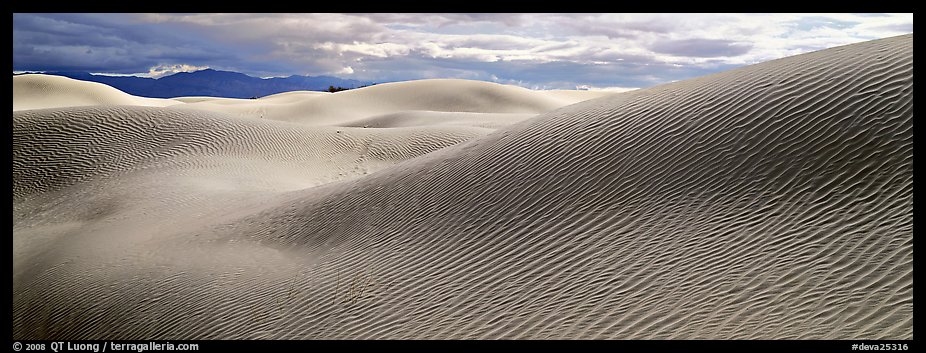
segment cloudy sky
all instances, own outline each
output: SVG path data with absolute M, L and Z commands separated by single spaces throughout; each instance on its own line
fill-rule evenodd
M 13 71 L 77 71 L 157 77 L 178 72 L 209 68 L 242 72 L 253 76 L 328 75 L 374 82 L 384 82 L 430 78 L 462 78 L 513 84 L 536 89 L 609 89 L 646 87 L 721 71 L 744 65 L 850 43 L 913 33 L 913 14 L 470 14 L 114 14 L 17 14 L 13 15 Z

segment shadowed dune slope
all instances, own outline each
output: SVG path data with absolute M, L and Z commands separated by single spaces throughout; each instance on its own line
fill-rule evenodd
M 581 102 L 514 124 L 490 134 L 413 158 L 359 178 L 217 205 L 208 217 L 171 220 L 160 233 L 119 247 L 48 251 L 22 250 L 42 257 L 42 270 L 18 277 L 14 235 L 13 337 L 19 339 L 123 338 L 445 339 L 496 338 L 573 339 L 913 339 L 912 258 L 913 38 L 908 35 L 834 48 L 753 65 L 713 75 Z M 41 158 L 13 168 L 35 168 Z

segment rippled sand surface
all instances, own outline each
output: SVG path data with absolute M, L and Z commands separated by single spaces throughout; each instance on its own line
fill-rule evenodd
M 381 85 L 331 94 L 292 92 L 249 101 L 197 97 L 150 101 L 97 87 L 102 93 L 42 81 L 27 91 L 14 76 L 13 135 L 13 338 L 23 339 L 691 339 L 913 339 L 913 36 L 907 35 L 834 48 L 762 63 L 708 76 L 624 93 L 575 96 L 463 80 L 429 80 Z

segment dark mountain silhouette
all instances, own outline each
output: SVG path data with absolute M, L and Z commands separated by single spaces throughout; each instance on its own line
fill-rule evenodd
M 183 72 L 155 79 L 133 76 L 114 76 L 96 75 L 84 72 L 46 72 L 46 74 L 58 75 L 86 81 L 104 83 L 130 94 L 143 97 L 164 98 L 187 96 L 206 96 L 236 98 L 245 98 L 260 97 L 283 92 L 300 90 L 327 91 L 329 87 L 355 88 L 372 85 L 373 83 L 327 76 L 301 76 L 295 75 L 282 78 L 259 78 L 236 72 L 206 69 L 194 72 Z

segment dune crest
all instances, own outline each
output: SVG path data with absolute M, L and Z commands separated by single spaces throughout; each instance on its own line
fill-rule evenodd
M 237 116 L 284 121 L 315 126 L 322 125 L 337 126 L 382 115 L 411 113 L 416 114 L 434 112 L 457 113 L 469 113 L 472 117 L 487 113 L 486 117 L 494 117 L 503 124 L 508 120 L 539 114 L 582 101 L 615 94 L 611 92 L 589 91 L 578 91 L 571 93 L 555 91 L 538 91 L 512 86 L 480 81 L 453 79 L 429 79 L 413 81 L 388 83 L 333 93 L 321 92 L 290 92 L 260 98 L 255 100 L 235 99 L 214 99 L 178 98 L 188 103 L 182 109 L 217 111 Z
M 80 106 L 103 105 L 128 105 L 162 107 L 179 104 L 181 102 L 165 99 L 138 97 L 126 93 L 107 85 L 100 83 L 77 80 L 61 76 L 38 74 L 13 75 L 13 111 Z
M 617 94 L 565 106 L 518 89 L 453 81 L 415 82 L 430 91 L 413 95 L 385 84 L 285 103 L 307 114 L 259 121 L 228 112 L 194 113 L 190 103 L 168 108 L 110 107 L 14 112 L 14 233 L 13 336 L 17 339 L 240 339 L 912 339 L 913 37 L 905 35 L 798 55 L 689 80 Z M 342 141 L 340 135 L 431 128 L 460 129 L 460 124 L 434 124 L 442 114 L 460 122 L 475 114 L 525 114 L 518 122 L 491 126 L 477 136 L 431 150 L 433 130 L 406 141 L 415 156 L 401 157 L 367 175 L 300 188 L 300 176 L 331 157 L 323 156 L 280 173 L 266 172 L 283 155 L 297 159 L 322 143 L 302 133 L 327 128 L 323 141 Z M 111 137 L 88 134 L 66 116 L 100 119 L 129 131 L 158 119 L 179 124 L 146 133 L 156 157 L 140 161 L 127 146 L 114 153 L 82 152 L 116 144 Z M 354 114 L 335 114 L 336 102 L 352 95 L 376 96 Z M 235 187 L 203 187 L 200 177 L 216 181 L 233 170 Z M 456 86 L 464 93 L 458 101 L 440 91 Z M 42 153 L 26 146 L 58 138 Z M 404 121 L 389 114 L 432 111 Z M 65 181 L 48 188 L 49 175 L 64 175 Z M 289 183 L 290 188 L 260 188 L 261 183 Z M 193 133 L 192 123 L 216 127 Z M 394 141 L 383 141 L 395 151 L 407 151 Z M 382 128 L 337 127 L 359 123 Z M 255 152 L 254 141 L 272 152 Z

